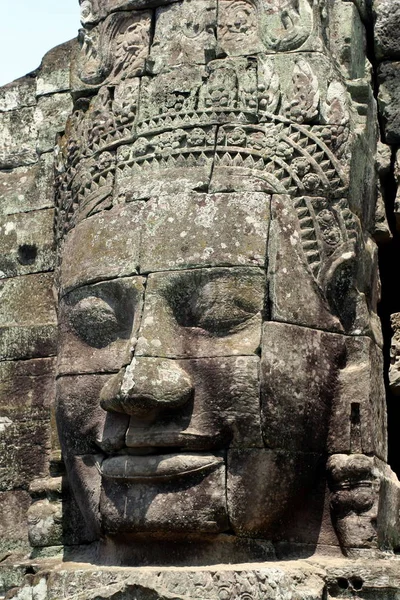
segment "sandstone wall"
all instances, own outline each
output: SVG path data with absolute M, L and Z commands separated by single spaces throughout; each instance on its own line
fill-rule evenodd
M 53 274 L 55 259 L 53 235 L 54 208 L 53 173 L 53 150 L 57 133 L 63 131 L 66 119 L 73 106 L 69 92 L 69 61 L 75 40 L 54 48 L 44 58 L 38 70 L 0 89 L 0 351 L 0 551 L 0 561 L 11 552 L 25 553 L 29 546 L 27 518 L 27 511 L 31 503 L 30 487 L 34 479 L 48 478 L 50 471 L 59 471 L 60 459 L 55 429 L 52 425 L 52 415 L 54 392 L 54 357 L 56 353 L 56 313 L 53 292 Z

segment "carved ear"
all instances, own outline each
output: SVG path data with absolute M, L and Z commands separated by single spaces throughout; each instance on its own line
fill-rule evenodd
M 347 247 L 342 247 L 339 255 L 334 256 L 330 266 L 324 276 L 323 286 L 327 300 L 332 311 L 340 320 L 346 332 L 350 330 L 355 320 L 358 295 L 359 295 L 355 285 L 357 270 L 357 263 L 354 249 Z

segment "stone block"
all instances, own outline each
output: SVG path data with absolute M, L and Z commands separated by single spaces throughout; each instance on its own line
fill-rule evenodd
M 225 54 L 229 56 L 237 56 L 248 55 L 256 52 L 260 52 L 264 49 L 258 33 L 258 28 L 256 8 L 244 1 L 221 0 L 218 4 L 218 54 Z
M 157 119 L 153 127 L 144 121 L 148 120 L 152 121 L 162 114 L 169 113 L 191 112 L 196 110 L 199 92 L 206 74 L 203 65 L 183 64 L 181 66 L 172 68 L 166 72 L 162 72 L 155 77 L 144 76 L 141 81 L 139 113 L 138 133 L 151 129 L 157 125 Z
M 37 128 L 37 124 L 34 117 L 36 108 L 35 110 L 34 106 L 2 113 L 0 113 L 0 128 L 1 132 L 0 143 L 0 169 L 11 169 L 17 167 L 29 165 L 37 162 L 36 143 L 38 133 Z
M 68 463 L 74 456 L 85 455 L 95 455 L 101 452 L 100 446 L 117 449 L 124 446 L 125 435 L 129 422 L 129 415 L 113 415 L 112 420 L 100 406 L 100 392 L 110 377 L 106 375 L 90 374 L 92 375 L 80 375 L 62 376 L 57 379 L 56 390 L 56 413 L 62 450 Z M 81 402 L 84 397 L 86 402 Z
M 211 194 L 180 194 L 151 199 L 146 204 L 143 214 L 144 225 L 140 258 L 140 268 L 142 273 L 205 266 L 256 266 L 261 267 L 265 266 L 270 218 L 270 196 L 263 193 Z
M 100 469 L 103 455 L 91 455 L 76 456 L 68 455 L 66 462 L 68 477 L 68 490 L 62 495 L 66 501 L 63 508 L 64 544 L 78 545 L 98 540 L 101 534 L 100 530 L 99 507 L 100 499 L 101 477 Z
M 48 153 L 43 155 L 35 165 L 27 166 L 5 171 L 0 171 L 0 214 L 12 214 L 53 207 L 54 203 L 54 181 L 53 166 L 54 160 L 52 155 Z
M 370 456 L 374 455 L 383 460 L 387 460 L 387 430 L 386 397 L 384 382 L 383 359 L 381 350 L 370 338 L 360 337 L 346 338 L 346 357 L 338 376 L 336 392 L 333 399 L 328 441 L 328 453 L 362 453 Z
M 199 0 L 195 5 L 188 0 L 184 0 L 180 2 L 156 9 L 156 19 L 155 32 L 148 63 L 151 71 L 156 73 L 184 63 L 188 64 L 205 64 L 216 56 L 216 33 L 217 5 L 216 0 Z
M 54 210 L 31 211 L 26 213 L 20 213 L 0 217 L 0 277 L 13 277 L 50 270 L 54 269 L 55 260 L 54 235 Z
M 0 87 L 0 112 L 4 112 L 37 105 L 36 104 L 36 77 L 28 75 L 18 79 L 4 86 Z
M 343 336 L 282 323 L 266 322 L 263 326 L 261 367 L 261 404 L 263 437 L 266 446 L 273 449 L 294 452 L 310 452 L 322 454 L 326 451 L 330 422 L 337 398 L 339 373 L 345 361 L 345 340 Z
M 27 512 L 31 502 L 30 496 L 27 491 L 17 490 L 6 492 L 0 492 L 0 553 L 9 553 L 15 551 L 22 551 L 26 552 L 29 548 L 27 521 Z
M 39 96 L 69 91 L 70 86 L 70 65 L 72 54 L 78 43 L 76 38 L 55 47 L 45 54 L 43 58 L 37 74 L 37 95 Z
M 49 469 L 52 433 L 51 428 L 51 412 L 55 397 L 54 380 L 55 376 L 53 359 L 38 359 L 22 361 L 6 361 L 0 363 L 0 404 L 2 424 L 0 434 L 0 491 L 6 491 L 16 487 L 27 490 L 31 481 L 36 477 L 43 477 L 47 475 Z
M 61 502 L 50 502 L 47 498 L 33 503 L 30 507 L 27 515 L 29 538 L 30 545 L 33 547 L 40 547 L 62 545 L 63 541 L 62 510 L 62 506 Z
M 48 96 L 39 97 L 36 110 L 35 111 L 34 118 L 38 133 L 38 136 L 36 149 L 39 154 L 52 151 L 56 143 L 57 134 L 64 131 L 67 118 L 71 113 L 73 109 L 73 104 L 72 99 L 69 93 L 59 93 Z
M 230 268 L 198 269 L 169 273 L 151 274 L 148 279 L 143 317 L 136 352 L 137 356 L 152 356 L 178 358 L 251 355 L 258 351 L 260 343 L 262 313 L 266 286 L 264 270 L 254 267 L 234 267 Z
M 351 2 L 342 1 L 331 4 L 329 17 L 330 21 L 330 34 L 329 39 L 330 49 L 332 53 L 337 59 L 343 70 L 345 77 L 349 79 L 357 79 L 365 76 L 366 62 L 366 31 L 358 8 L 355 3 Z
M 0 292 L 2 300 L 0 307 L 0 357 L 4 360 L 10 360 L 52 356 L 56 353 L 56 318 L 53 294 L 53 275 L 49 273 L 29 275 L 5 280 L 0 283 Z
M 144 286 L 145 279 L 139 277 L 118 279 L 80 288 L 66 295 L 59 305 L 59 327 L 58 372 L 72 374 L 118 371 L 130 358 L 130 353 L 138 332 L 142 309 Z
M 378 68 L 378 79 L 379 85 L 378 104 L 382 118 L 385 137 L 385 141 L 389 144 L 399 144 L 400 138 L 400 62 L 383 62 Z
M 139 266 L 139 255 L 141 220 L 141 212 L 144 206 L 144 202 L 135 202 L 125 206 L 116 206 L 110 210 L 95 214 L 78 224 L 66 237 L 63 249 L 63 260 L 61 270 L 61 281 L 64 292 L 74 287 L 111 278 L 136 274 Z
M 400 42 L 398 34 L 400 23 L 400 4 L 399 0 L 373 0 L 372 5 L 373 14 L 375 22 L 374 32 L 375 52 L 377 60 L 396 60 L 400 59 Z
M 229 518 L 235 534 L 240 536 L 266 538 L 276 542 L 290 539 L 292 545 L 306 545 L 311 550 L 316 547 L 323 534 L 326 538 L 331 528 L 328 516 L 328 522 L 323 522 L 324 512 L 325 484 L 324 472 L 325 460 L 321 455 L 306 453 L 294 453 L 264 449 L 228 450 L 227 469 L 227 501 Z
M 274 320 L 339 332 L 343 330 L 339 320 L 331 311 L 322 291 L 316 284 L 308 264 L 306 251 L 311 255 L 317 242 L 302 239 L 301 224 L 295 211 L 293 199 L 288 196 L 272 196 L 270 239 L 268 254 L 268 273 L 270 297 L 271 317 Z M 305 241 L 306 249 L 302 248 Z

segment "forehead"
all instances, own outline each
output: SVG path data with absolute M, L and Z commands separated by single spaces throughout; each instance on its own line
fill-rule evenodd
M 144 201 L 133 201 L 96 214 L 79 223 L 66 237 L 62 250 L 61 285 L 64 291 L 92 282 L 138 274 L 148 274 L 153 272 L 181 270 L 202 267 L 233 266 L 264 268 L 270 217 L 270 196 L 262 192 L 219 193 L 213 194 L 188 192 L 174 195 L 163 195 Z

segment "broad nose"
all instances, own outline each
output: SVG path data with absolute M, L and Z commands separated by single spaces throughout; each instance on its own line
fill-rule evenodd
M 174 360 L 169 359 L 149 358 L 142 357 L 133 359 L 130 365 L 109 379 L 102 389 L 100 397 L 100 403 L 103 409 L 109 412 L 115 412 L 124 413 L 139 417 L 144 417 L 155 412 L 179 408 L 188 402 L 193 393 L 193 385 L 190 377 L 180 365 Z

